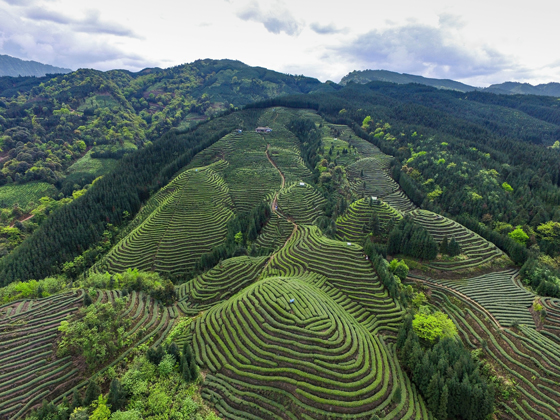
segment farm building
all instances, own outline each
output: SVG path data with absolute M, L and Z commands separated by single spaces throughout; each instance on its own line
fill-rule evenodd
M 272 129 L 268 127 L 257 127 L 256 130 L 257 133 L 268 133 L 272 132 Z

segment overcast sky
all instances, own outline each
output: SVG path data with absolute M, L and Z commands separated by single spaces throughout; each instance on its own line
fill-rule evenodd
M 532 83 L 560 82 L 560 48 L 556 45 L 560 35 L 560 26 L 557 21 L 560 9 L 554 0 L 533 0 L 529 2 L 517 0 L 384 0 L 280 0 L 276 1 L 252 0 L 95 0 L 0 0 L 0 53 L 73 69 L 85 67 L 103 70 L 122 68 L 136 71 L 146 67 L 167 67 L 205 58 L 227 58 L 287 73 L 305 75 L 338 82 L 342 76 L 353 70 L 382 69 L 439 78 L 448 78 L 479 86 L 511 80 Z

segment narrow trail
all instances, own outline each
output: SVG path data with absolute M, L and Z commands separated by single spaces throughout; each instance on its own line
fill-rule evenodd
M 19 219 L 10 223 L 9 227 L 14 227 L 16 221 L 23 222 L 29 220 L 35 216 L 33 215 L 29 215 L 21 219 Z
M 285 177 L 281 170 L 280 170 L 276 164 L 271 158 L 269 154 L 269 150 L 270 144 L 267 144 L 267 147 L 265 151 L 266 156 L 269 161 L 276 169 L 279 173 L 282 179 L 280 190 L 277 191 L 274 196 L 272 203 L 272 211 L 277 214 L 277 202 L 278 196 L 280 192 L 285 186 Z
M 452 288 L 434 281 L 430 280 L 426 278 L 418 277 L 410 277 L 414 280 L 416 280 L 432 285 L 436 285 L 453 293 L 459 295 L 463 299 L 468 301 L 484 313 L 495 322 L 496 326 L 501 330 L 504 330 L 504 328 L 493 315 L 480 304 L 474 300 L 460 292 Z
M 280 189 L 276 192 L 272 201 L 272 212 L 278 217 L 282 217 L 289 221 L 289 222 L 293 224 L 294 228 L 292 232 L 283 245 L 280 249 L 284 248 L 286 245 L 293 237 L 297 231 L 298 227 L 296 223 L 295 223 L 289 218 L 282 214 L 277 210 L 277 202 L 278 196 L 281 191 L 285 186 L 285 176 L 275 163 L 271 158 L 269 154 L 269 150 L 270 144 L 267 144 L 265 152 L 266 156 L 269 161 L 276 169 L 279 173 L 282 179 L 281 185 Z M 261 276 L 265 272 L 267 268 L 274 258 L 277 253 L 273 253 L 263 268 L 261 272 Z

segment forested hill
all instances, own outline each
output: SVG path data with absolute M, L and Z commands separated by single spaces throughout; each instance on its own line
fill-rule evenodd
M 20 77 L 30 76 L 41 77 L 50 74 L 60 74 L 69 73 L 73 70 L 65 68 L 62 68 L 33 61 L 23 60 L 6 55 L 0 54 L 0 76 L 11 76 L 15 77 L 22 76 Z
M 434 87 L 440 89 L 447 89 L 465 92 L 477 90 L 477 88 L 463 83 L 448 79 L 427 78 L 422 76 L 400 73 L 384 70 L 365 70 L 361 71 L 354 71 L 343 77 L 340 82 L 341 85 L 345 85 L 349 83 L 368 83 L 377 81 L 401 84 L 406 84 L 415 83 Z
M 0 174 L 0 185 L 12 182 L 44 181 L 54 184 L 62 182 L 67 168 L 92 147 L 94 153 L 111 158 L 118 158 L 149 141 L 156 139 L 172 127 L 185 128 L 210 117 L 221 111 L 245 105 L 252 102 L 282 95 L 305 93 L 316 91 L 332 91 L 333 87 L 311 78 L 287 75 L 229 60 L 200 60 L 195 62 L 167 69 L 146 69 L 138 73 L 118 70 L 105 72 L 83 69 L 62 76 L 41 78 L 0 78 L 0 144 L 4 168 Z
M 510 82 L 506 82 L 492 85 L 486 88 L 480 88 L 449 79 L 428 78 L 421 76 L 395 72 L 386 70 L 357 70 L 349 73 L 341 79 L 340 84 L 345 85 L 349 83 L 359 83 L 364 84 L 372 82 L 387 82 L 401 84 L 409 84 L 414 83 L 434 87 L 440 89 L 454 90 L 461 92 L 483 91 L 497 94 L 520 95 L 531 95 L 560 97 L 560 83 L 551 82 L 546 84 L 532 85 L 528 83 Z
M 498 84 L 494 84 L 485 89 L 489 92 L 500 94 L 519 94 L 536 95 L 560 97 L 560 83 L 554 83 L 554 82 L 545 84 L 533 85 L 528 83 L 508 82 Z

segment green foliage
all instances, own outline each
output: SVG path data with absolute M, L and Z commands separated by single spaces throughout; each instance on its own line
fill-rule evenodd
M 503 183 L 502 184 L 502 188 L 507 192 L 513 192 L 513 188 L 506 182 L 505 182 Z
M 14 282 L 4 287 L 0 288 L 0 303 L 6 303 L 21 299 L 27 299 L 47 297 L 62 291 L 66 289 L 68 281 L 64 277 L 58 276 L 60 277 L 48 277 L 40 281 L 31 280 L 24 282 Z
M 139 418 L 152 418 L 156 416 L 160 418 L 178 418 L 188 419 L 193 418 L 205 420 L 218 420 L 211 410 L 203 404 L 197 392 L 197 384 L 188 383 L 183 380 L 179 371 L 175 369 L 169 373 L 161 373 L 158 368 L 143 357 L 137 357 L 124 375 L 121 380 L 124 389 L 129 395 L 128 403 L 125 411 L 113 413 L 112 418 L 119 420 L 133 420 Z
M 110 358 L 115 356 L 126 344 L 125 333 L 131 322 L 129 318 L 119 316 L 124 307 L 124 301 L 120 299 L 115 299 L 114 303 L 98 303 L 82 308 L 74 315 L 61 322 L 59 329 L 62 334 L 61 340 L 58 345 L 57 355 L 62 356 L 69 354 L 80 355 L 84 357 L 90 369 L 100 365 Z
M 427 299 L 424 293 L 423 292 L 419 292 L 419 293 L 414 294 L 413 298 L 411 302 L 412 306 L 417 309 L 418 309 L 427 303 Z
M 433 343 L 442 338 L 454 338 L 457 334 L 457 329 L 452 320 L 448 318 L 447 314 L 439 311 L 431 312 L 427 306 L 420 306 L 419 311 L 414 317 L 412 324 L 414 331 L 418 336 L 418 337 Z
M 431 412 L 438 419 L 463 419 L 484 420 L 494 409 L 494 389 L 480 373 L 480 365 L 457 338 L 443 338 L 434 345 L 426 348 L 421 345 L 411 314 L 407 315 L 399 331 L 397 342 L 397 347 L 401 361 L 423 396 Z
M 107 400 L 101 395 L 99 395 L 98 400 L 94 404 L 95 409 L 89 418 L 91 420 L 108 420 L 111 414 L 110 410 L 107 406 Z
M 399 260 L 395 258 L 395 259 L 391 260 L 390 264 L 389 265 L 389 271 L 396 275 L 401 281 L 405 280 L 407 276 L 409 271 L 409 267 L 407 265 L 404 260 Z
M 119 289 L 133 291 L 142 291 L 147 293 L 151 296 L 167 305 L 172 304 L 176 299 L 175 291 L 173 283 L 168 279 L 162 278 L 158 273 L 141 271 L 129 268 L 125 272 L 112 274 L 106 273 L 91 273 L 82 280 L 77 282 L 82 288 Z
M 525 245 L 528 240 L 529 240 L 529 236 L 525 233 L 521 226 L 518 226 L 516 229 L 511 232 L 508 233 L 508 236 L 518 243 Z
M 554 269 L 540 262 L 534 258 L 530 258 L 525 263 L 520 271 L 520 275 L 526 285 L 530 285 L 539 295 L 560 298 L 560 271 Z

